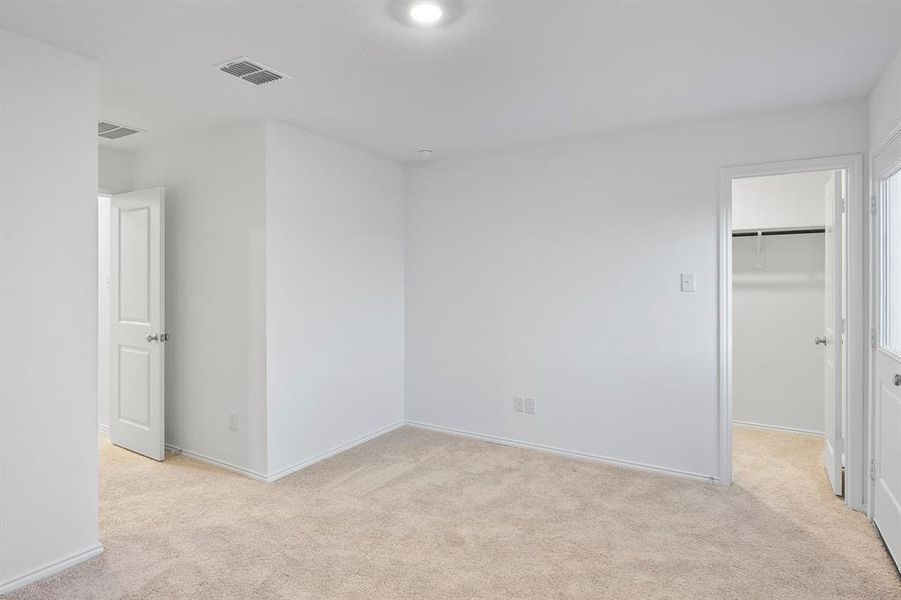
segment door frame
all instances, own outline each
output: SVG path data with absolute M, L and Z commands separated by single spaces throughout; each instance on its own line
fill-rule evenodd
M 116 194 L 111 191 L 102 188 L 98 194 L 98 259 L 97 263 L 98 279 L 98 421 L 97 426 L 99 435 L 108 436 L 109 430 L 109 413 L 108 406 L 110 386 L 109 376 L 110 364 L 109 352 L 110 342 L 109 330 L 110 322 L 111 290 L 105 286 L 102 277 L 103 273 L 100 268 L 100 245 L 104 243 L 107 247 L 107 258 L 111 244 L 111 233 L 109 229 L 111 208 L 111 197 Z M 99 222 L 101 208 L 100 199 L 104 199 L 109 203 L 106 216 L 107 226 L 105 239 L 101 239 Z M 100 410 L 100 398 L 105 395 L 106 414 L 102 414 Z M 101 416 L 107 425 L 101 425 Z M 106 305 L 103 304 L 103 296 L 105 296 Z
M 845 504 L 856 510 L 866 510 L 865 498 L 871 496 L 867 488 L 868 436 L 866 430 L 869 344 L 867 300 L 864 293 L 867 275 L 864 252 L 869 213 L 864 204 L 863 154 L 844 155 L 724 167 L 719 172 L 718 282 L 719 292 L 718 321 L 718 381 L 719 481 L 723 486 L 732 484 L 732 416 L 733 412 L 732 327 L 732 180 L 751 177 L 777 175 L 815 171 L 846 170 L 846 240 L 844 260 L 847 267 L 844 303 L 846 307 L 846 334 L 843 355 L 848 375 L 842 383 L 847 405 L 847 438 L 844 449 L 846 455 L 845 476 Z

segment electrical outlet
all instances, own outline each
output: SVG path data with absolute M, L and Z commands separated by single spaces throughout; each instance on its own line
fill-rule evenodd
M 227 416 L 227 423 L 229 431 L 238 431 L 238 417 L 237 413 L 230 412 Z
M 695 274 L 691 272 L 687 273 L 681 273 L 680 280 L 680 286 L 682 292 L 695 292 Z
M 520 412 L 520 413 L 524 412 L 524 404 L 525 398 L 518 396 L 513 398 L 513 408 L 515 412 Z
M 526 397 L 525 400 L 525 413 L 534 415 L 536 411 L 536 401 L 534 398 L 530 398 Z

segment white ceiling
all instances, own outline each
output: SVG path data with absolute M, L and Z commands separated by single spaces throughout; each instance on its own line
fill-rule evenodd
M 4 0 L 0 5 L 0 27 L 98 59 L 101 67 L 101 118 L 149 130 L 108 145 L 132 149 L 165 136 L 245 119 L 272 118 L 404 160 L 415 160 L 418 148 L 434 148 L 436 158 L 488 148 L 701 117 L 809 104 L 866 96 L 901 44 L 901 2 L 725 2 L 457 1 L 462 12 L 453 24 L 437 29 L 413 29 L 392 18 L 389 3 L 383 0 L 330 2 L 56 2 Z M 292 79 L 258 87 L 218 72 L 210 66 L 244 54 L 291 75 Z

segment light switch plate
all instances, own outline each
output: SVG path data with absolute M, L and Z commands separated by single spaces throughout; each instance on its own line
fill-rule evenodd
M 691 272 L 687 273 L 681 273 L 681 292 L 695 292 L 695 274 Z

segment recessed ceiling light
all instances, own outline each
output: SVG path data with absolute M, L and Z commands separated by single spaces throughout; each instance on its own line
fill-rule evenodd
M 432 2 L 417 2 L 410 7 L 409 13 L 414 22 L 421 25 L 434 25 L 443 17 L 443 9 L 438 5 Z
M 410 27 L 434 29 L 447 27 L 461 18 L 464 12 L 464 0 L 381 0 L 386 2 L 387 14 L 399 24 Z M 4 0 L 0 0 L 1 5 Z

